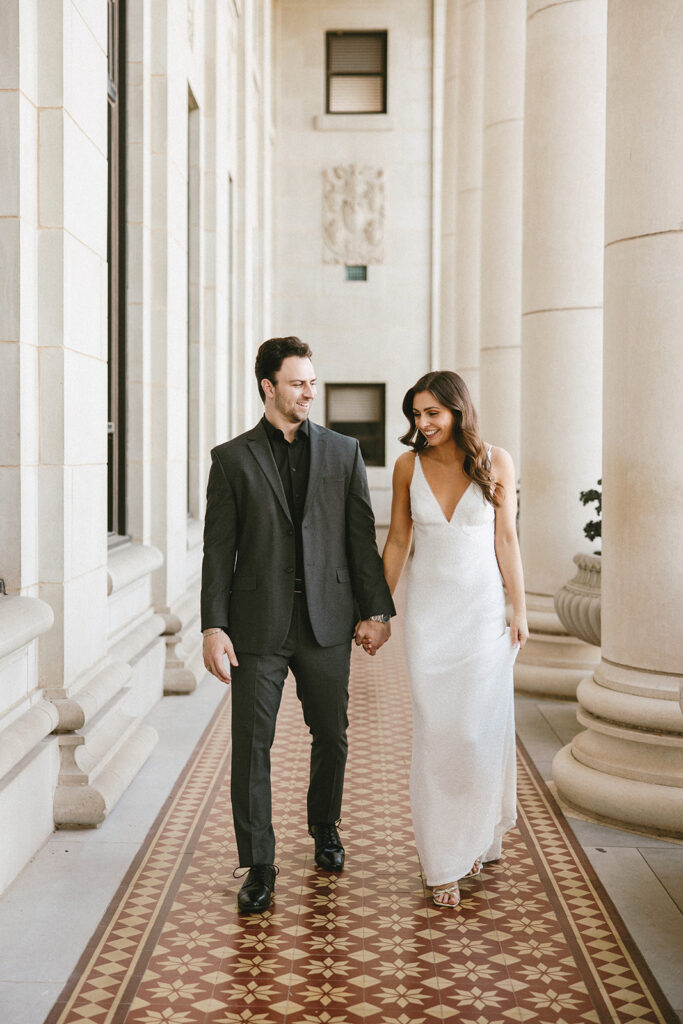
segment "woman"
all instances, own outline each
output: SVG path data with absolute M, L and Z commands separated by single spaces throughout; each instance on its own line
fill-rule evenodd
M 522 569 L 516 530 L 516 492 L 513 462 L 506 450 L 486 445 L 479 436 L 476 414 L 466 384 L 455 372 L 441 371 L 426 374 L 406 394 L 402 407 L 411 427 L 400 440 L 412 449 L 399 457 L 394 470 L 391 524 L 383 556 L 386 579 L 393 594 L 406 562 L 415 528 L 415 551 L 408 584 L 405 615 L 405 638 L 413 702 L 413 748 L 410 783 L 411 805 L 418 851 L 436 906 L 452 908 L 460 902 L 458 879 L 479 874 L 484 862 L 500 857 L 502 835 L 515 823 L 515 762 L 512 671 L 515 655 L 528 637 Z M 504 584 L 513 609 L 510 629 L 506 630 Z

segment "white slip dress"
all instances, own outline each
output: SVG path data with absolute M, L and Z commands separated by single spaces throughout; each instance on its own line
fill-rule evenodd
M 428 483 L 417 455 L 410 490 L 411 513 L 415 534 L 415 550 L 408 579 L 404 634 L 413 705 L 413 729 L 410 796 L 416 844 L 428 886 L 440 885 L 465 877 L 478 857 L 491 861 L 500 857 L 502 836 L 516 821 L 516 784 L 513 688 L 513 665 L 518 648 L 512 646 L 506 626 L 504 588 L 494 549 L 495 510 L 474 481 L 467 487 L 448 522 Z

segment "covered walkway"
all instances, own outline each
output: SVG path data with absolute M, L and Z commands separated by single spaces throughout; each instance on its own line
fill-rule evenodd
M 683 1006 L 675 952 L 683 943 L 683 923 L 676 903 L 683 849 L 674 843 L 564 819 L 544 782 L 550 759 L 574 730 L 575 705 L 518 697 L 519 755 L 519 826 L 505 839 L 503 859 L 463 886 L 463 903 L 453 914 L 435 909 L 424 891 L 412 835 L 408 797 L 410 701 L 399 630 L 375 660 L 353 653 L 351 743 L 344 812 L 347 869 L 338 877 L 316 871 L 305 823 L 308 738 L 292 685 L 286 688 L 273 757 L 280 875 L 271 912 L 244 919 L 235 912 L 235 852 L 229 808 L 229 696 L 208 677 L 183 714 L 178 714 L 178 698 L 165 698 L 155 711 L 163 743 L 98 832 L 57 832 L 0 903 L 0 1016 L 4 1024 L 122 1024 L 284 1024 L 404 1024 L 442 1020 L 468 1024 L 550 1022 L 669 1022 L 677 1019 L 671 1004 Z

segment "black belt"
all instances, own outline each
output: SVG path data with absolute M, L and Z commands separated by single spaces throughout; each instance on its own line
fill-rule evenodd
M 296 578 L 295 581 L 295 587 L 294 594 L 303 594 L 305 589 L 304 586 L 304 580 Z

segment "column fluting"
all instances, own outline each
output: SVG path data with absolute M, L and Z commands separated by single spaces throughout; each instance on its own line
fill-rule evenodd
M 485 12 L 485 64 L 481 236 L 481 270 L 480 425 L 484 437 L 509 451 L 519 474 L 522 234 L 522 195 L 526 0 L 487 0 Z
M 481 258 L 481 200 L 483 125 L 483 91 L 485 12 L 484 0 L 461 0 L 458 52 L 459 74 L 457 96 L 458 115 L 456 233 L 456 370 L 466 381 L 476 407 L 479 403 L 480 288 Z
M 683 516 L 683 458 L 674 439 L 680 428 L 680 382 L 683 377 L 681 326 L 683 322 L 683 229 L 680 188 L 683 172 L 683 78 L 680 55 L 683 48 L 683 9 L 677 0 L 658 0 L 648 6 L 618 1 L 609 5 L 607 75 L 603 531 L 602 606 L 602 660 L 595 673 L 578 686 L 579 722 L 586 727 L 555 759 L 552 775 L 563 798 L 602 818 L 683 834 L 683 718 L 679 704 L 683 683 Z
M 517 661 L 515 677 L 519 690 L 574 697 L 577 683 L 596 665 L 600 651 L 567 634 L 554 613 L 553 593 L 574 574 L 573 554 L 591 549 L 583 535 L 585 513 L 578 492 L 592 486 L 600 475 L 602 318 L 604 219 L 604 155 L 606 0 L 589 0 L 549 5 L 541 0 L 529 0 L 527 11 L 526 75 L 524 137 L 521 435 L 520 538 L 525 573 L 531 638 Z

